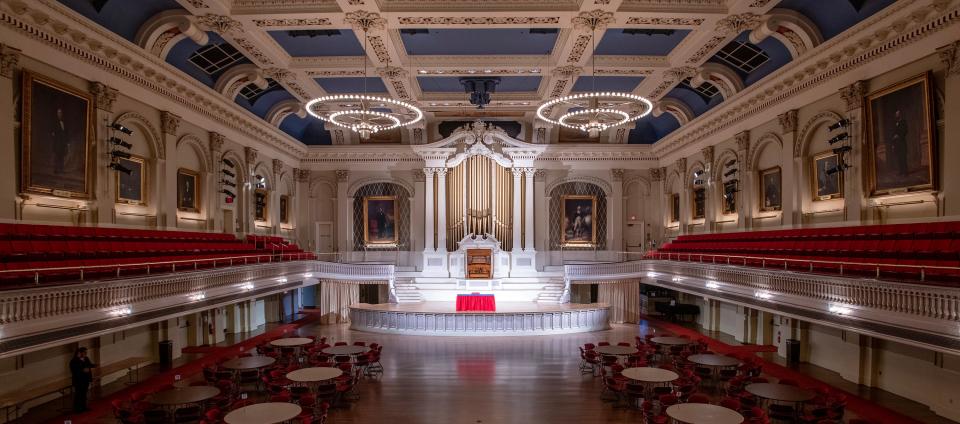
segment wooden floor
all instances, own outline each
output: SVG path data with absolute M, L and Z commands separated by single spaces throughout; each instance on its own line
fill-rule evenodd
M 362 382 L 359 388 L 360 398 L 350 411 L 335 410 L 331 412 L 328 423 L 488 423 L 573 423 L 640 422 L 641 414 L 627 409 L 615 409 L 600 399 L 601 386 L 600 379 L 581 375 L 578 369 L 579 359 L 577 347 L 584 343 L 602 340 L 617 341 L 632 341 L 635 335 L 643 335 L 643 328 L 634 325 L 617 327 L 608 331 L 579 334 L 523 337 L 434 337 L 400 336 L 351 332 L 344 327 L 318 326 L 302 328 L 301 333 L 326 335 L 328 339 L 356 341 L 374 341 L 385 345 L 382 363 L 386 372 L 378 381 Z

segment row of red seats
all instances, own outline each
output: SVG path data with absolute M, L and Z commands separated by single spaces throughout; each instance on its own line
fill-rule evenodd
M 0 240 L 0 258 L 7 260 L 19 260 L 40 256 L 47 257 L 51 255 L 56 257 L 89 256 L 105 255 L 118 256 L 167 254 L 184 254 L 198 252 L 214 252 L 249 253 L 257 250 L 253 245 L 240 242 L 233 243 L 164 241 L 160 242 L 101 241 L 59 240 Z
M 850 274 L 910 281 L 951 282 L 960 281 L 960 238 L 953 236 L 954 229 L 960 230 L 960 222 L 939 222 L 926 224 L 871 225 L 871 226 L 750 232 L 723 234 L 685 235 L 665 245 L 650 256 L 661 259 L 717 263 L 785 269 L 800 271 Z M 911 237 L 902 236 L 912 229 Z
M 4 290 L 37 284 L 46 284 L 103 278 L 128 277 L 138 275 L 169 272 L 176 270 L 191 270 L 225 266 L 298 260 L 315 260 L 315 255 L 308 253 L 302 253 L 275 255 L 258 253 L 236 254 L 228 255 L 213 253 L 200 254 L 155 256 L 147 258 L 141 257 L 119 257 L 46 261 L 0 262 L 0 282 Z
M 838 257 L 862 257 L 869 258 L 908 255 L 915 258 L 934 259 L 960 259 L 960 239 L 881 240 L 847 240 L 775 241 L 707 242 L 672 243 L 665 246 L 664 251 L 679 252 L 693 252 L 749 255 L 764 254 L 834 255 Z
M 745 240 L 754 241 L 774 240 L 791 241 L 813 239 L 889 239 L 893 240 L 912 239 L 951 239 L 960 237 L 960 221 L 924 223 L 871 225 L 844 227 L 812 228 L 726 233 L 716 233 L 680 236 L 674 243 L 700 242 L 712 241 L 717 242 L 724 242 Z
M 123 240 L 186 240 L 221 242 L 237 242 L 237 238 L 230 234 L 180 231 L 128 229 L 101 227 L 85 227 L 45 225 L 0 223 L 0 239 L 100 239 Z

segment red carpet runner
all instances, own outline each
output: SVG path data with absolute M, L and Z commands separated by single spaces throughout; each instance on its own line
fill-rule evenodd
M 762 372 L 778 379 L 792 379 L 798 382 L 802 387 L 815 388 L 826 387 L 833 391 L 844 393 L 847 397 L 847 409 L 861 418 L 877 424 L 921 424 L 921 422 L 881 406 L 875 403 L 848 392 L 844 391 L 794 370 L 772 362 L 762 360 L 763 365 Z M 734 354 L 748 352 L 773 352 L 777 349 L 773 346 L 760 346 L 756 345 L 744 346 L 731 346 L 708 337 L 694 330 L 672 323 L 644 316 L 642 318 L 656 327 L 664 329 L 677 335 L 685 335 L 694 340 L 704 340 L 712 351 L 723 354 Z
M 208 352 L 202 358 L 158 374 L 145 380 L 138 384 L 130 386 L 108 396 L 90 401 L 89 406 L 90 410 L 81 414 L 73 414 L 65 415 L 49 421 L 50 424 L 61 424 L 67 419 L 71 419 L 73 424 L 80 424 L 98 422 L 103 422 L 104 418 L 112 419 L 112 403 L 113 399 L 128 400 L 133 393 L 154 391 L 161 387 L 173 383 L 176 375 L 180 375 L 184 380 L 202 372 L 204 366 L 215 363 L 221 359 L 234 357 L 242 353 L 254 350 L 256 346 L 268 340 L 283 336 L 315 321 L 319 318 L 318 314 L 309 313 L 304 317 L 289 324 L 281 325 L 262 334 L 230 346 L 218 347 L 205 347 L 201 349 L 189 349 L 195 351 L 202 350 Z

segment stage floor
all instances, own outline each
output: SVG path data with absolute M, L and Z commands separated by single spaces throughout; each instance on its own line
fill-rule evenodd
M 351 305 L 352 308 L 379 311 L 418 313 L 462 313 L 466 314 L 501 313 L 535 313 L 562 312 L 604 308 L 609 306 L 601 303 L 585 304 L 541 304 L 533 302 L 496 302 L 496 312 L 470 311 L 456 312 L 456 301 L 445 302 L 431 301 L 417 303 L 383 304 L 366 304 L 362 303 Z

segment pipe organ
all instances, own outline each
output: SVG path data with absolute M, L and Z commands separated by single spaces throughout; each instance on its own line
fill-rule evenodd
M 446 179 L 448 224 L 447 229 L 447 251 L 457 251 L 457 243 L 469 234 L 482 235 L 491 233 L 501 244 L 501 249 L 508 251 L 512 249 L 513 177 L 511 169 L 503 167 L 486 156 L 476 155 L 465 159 L 450 172 Z

